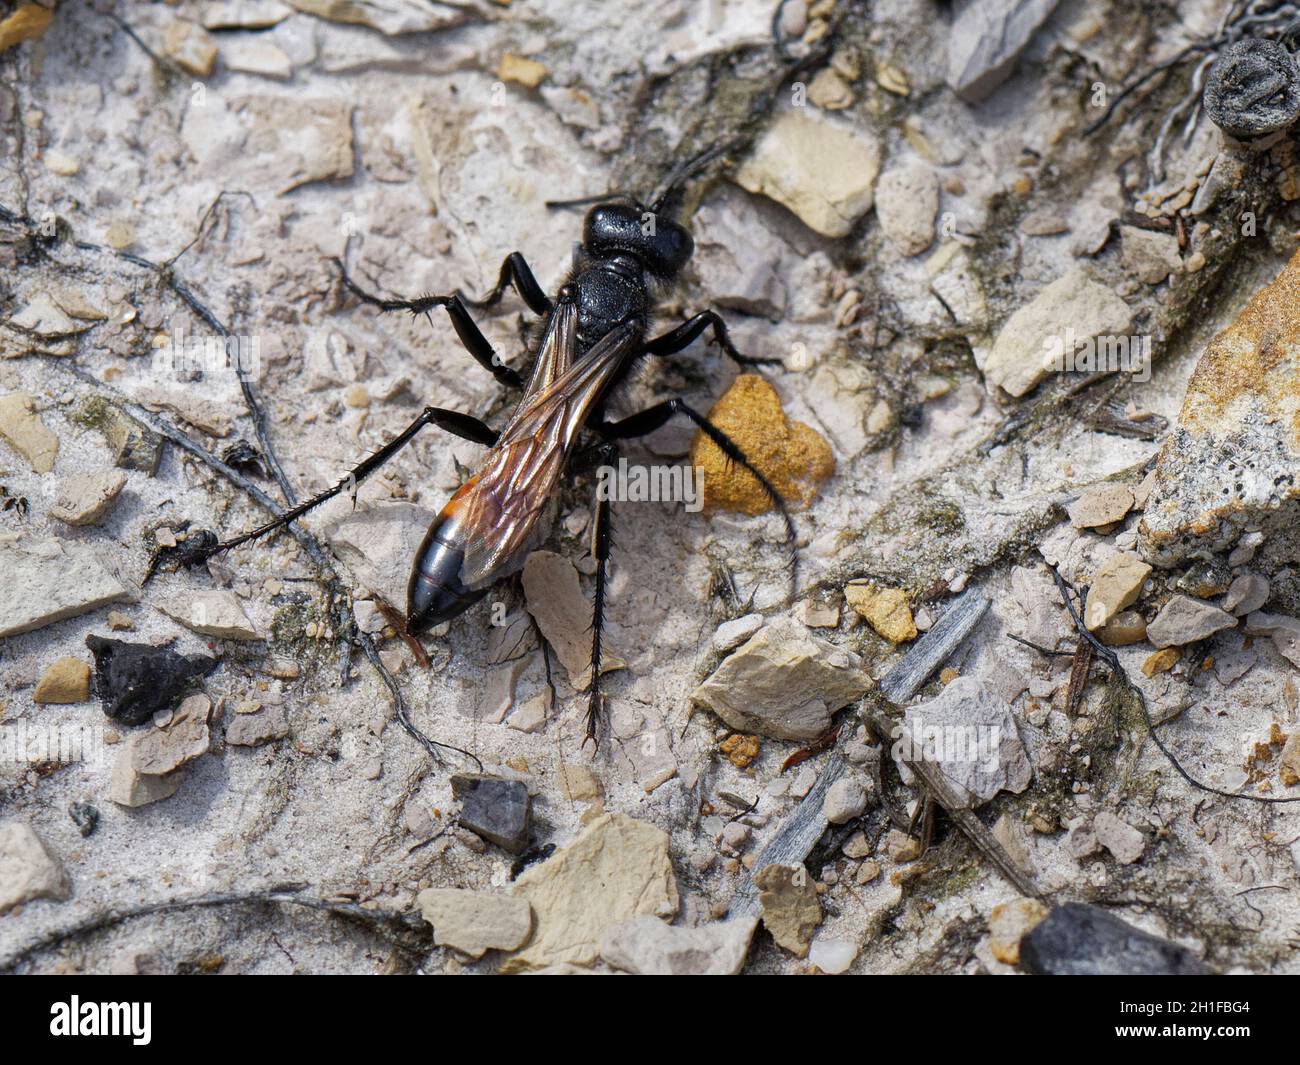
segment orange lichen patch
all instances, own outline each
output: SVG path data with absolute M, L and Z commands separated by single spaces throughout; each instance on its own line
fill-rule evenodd
M 1209 343 L 1189 382 L 1179 424 L 1193 431 L 1214 428 L 1232 402 L 1241 397 L 1264 397 L 1266 409 L 1289 418 L 1293 439 L 1300 447 L 1300 252 L 1296 254 L 1273 282 L 1256 292 L 1234 322 Z
M 791 509 L 806 509 L 816 495 L 817 486 L 834 472 L 834 462 L 829 445 L 819 433 L 805 424 L 786 419 L 778 395 L 768 382 L 755 374 L 740 375 L 709 412 L 709 419 L 728 435 L 772 484 Z M 759 515 L 772 509 L 771 501 L 753 476 L 728 460 L 712 440 L 697 432 L 690 454 L 691 463 L 703 470 L 705 508 Z
M 1280 727 L 1276 720 L 1270 723 L 1270 731 L 1268 741 L 1255 741 L 1247 754 L 1243 768 L 1248 772 L 1248 783 L 1259 783 L 1272 774 L 1268 766 L 1280 753 L 1284 752 L 1288 736 Z M 1288 772 L 1279 772 L 1284 783 L 1288 783 Z
M 36 4 L 23 4 L 7 17 L 0 22 L 0 52 L 29 39 L 41 36 L 52 20 L 54 11 Z
M 720 750 L 735 767 L 742 769 L 748 767 L 758 756 L 760 752 L 760 742 L 757 736 L 740 734 L 731 734 L 720 745 Z

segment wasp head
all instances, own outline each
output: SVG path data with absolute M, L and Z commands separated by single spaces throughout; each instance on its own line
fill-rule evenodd
M 648 273 L 663 280 L 672 279 L 690 259 L 694 249 L 693 239 L 685 228 L 653 208 L 636 203 L 604 203 L 591 208 L 586 217 L 584 227 L 584 244 L 589 252 L 598 257 L 621 253 L 633 256 L 644 265 Z

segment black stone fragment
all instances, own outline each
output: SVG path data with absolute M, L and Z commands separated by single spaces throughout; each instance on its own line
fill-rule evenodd
M 1237 42 L 1225 50 L 1210 68 L 1203 93 L 1203 102 L 1207 115 L 1226 133 L 1241 140 L 1248 140 L 1289 127 L 1300 117 L 1300 71 L 1293 56 L 1281 43 L 1272 40 L 1248 38 Z
M 1136 929 L 1103 909 L 1081 903 L 1068 903 L 1058 906 L 1021 941 L 1020 964 L 1028 972 L 1041 975 L 1198 975 L 1212 972 L 1187 948 Z
M 104 711 L 108 717 L 125 725 L 137 725 L 149 720 L 156 711 L 173 706 L 191 682 L 209 674 L 219 665 L 219 658 L 200 655 L 186 656 L 165 647 L 131 643 L 92 635 L 87 635 L 86 644 L 95 657 L 95 670 L 92 676 L 92 693 L 101 700 Z
M 78 828 L 82 837 L 89 837 L 97 828 L 100 815 L 96 807 L 86 803 L 75 802 L 69 805 L 68 813 Z
M 86 802 L 73 802 L 68 809 L 68 817 L 72 818 L 75 825 L 83 837 L 90 835 L 99 827 L 99 811 Z
M 530 814 L 530 798 L 523 782 L 480 775 L 452 775 L 451 781 L 454 797 L 462 803 L 459 824 L 512 854 L 520 854 L 527 848 Z

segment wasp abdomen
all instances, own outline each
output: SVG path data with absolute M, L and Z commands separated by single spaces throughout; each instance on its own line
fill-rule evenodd
M 461 496 L 469 487 L 467 483 L 451 500 L 430 526 L 417 553 L 408 586 L 407 624 L 409 633 L 420 634 L 461 614 L 486 594 L 488 587 L 471 590 L 464 585 L 460 576 L 464 560 L 464 529 L 460 514 Z

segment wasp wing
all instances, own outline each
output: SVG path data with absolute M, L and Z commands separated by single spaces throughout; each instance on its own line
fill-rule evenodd
M 535 360 L 530 380 L 515 417 L 523 410 L 528 398 L 540 393 L 549 387 L 572 366 L 576 345 L 576 336 L 578 316 L 576 303 L 572 298 L 558 301 L 552 311 Z
M 620 373 L 639 336 L 638 328 L 630 322 L 605 336 L 587 353 L 535 393 L 527 395 L 473 478 L 464 486 L 460 510 L 465 538 L 461 580 L 467 588 L 479 587 L 517 569 L 541 532 L 538 524 L 549 503 L 572 446 L 591 409 Z

